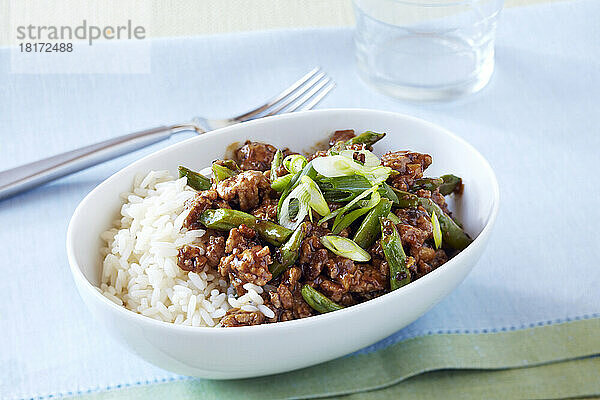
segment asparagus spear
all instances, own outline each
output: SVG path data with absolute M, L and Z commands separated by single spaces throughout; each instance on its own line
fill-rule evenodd
M 199 218 L 199 222 L 208 228 L 227 231 L 243 224 L 255 229 L 261 237 L 269 243 L 275 246 L 281 246 L 292 233 L 292 231 L 270 221 L 258 219 L 252 215 L 238 210 L 226 209 L 211 209 L 203 212 Z
M 307 303 L 314 309 L 320 313 L 325 313 L 338 310 L 345 308 L 344 307 L 334 302 L 325 296 L 315 289 L 308 285 L 304 285 L 301 290 L 302 296 Z
M 361 248 L 366 249 L 372 245 L 379 236 L 380 224 L 379 217 L 386 217 L 389 213 L 393 204 L 389 199 L 382 198 L 378 204 L 372 209 L 369 212 L 365 217 L 356 232 L 353 239 L 355 243 L 359 245 Z
M 274 278 L 280 275 L 287 268 L 294 264 L 298 258 L 301 244 L 308 232 L 309 223 L 305 222 L 299 225 L 289 238 L 286 243 L 281 246 L 277 251 L 275 261 L 268 267 Z
M 179 173 L 179 177 L 187 177 L 187 184 L 194 189 L 198 191 L 206 190 L 210 189 L 211 185 L 210 179 L 205 177 L 202 175 L 187 168 L 183 166 L 179 166 L 178 169 Z
M 430 214 L 435 213 L 438 219 L 442 233 L 443 242 L 448 244 L 451 247 L 457 250 L 462 250 L 468 246 L 472 241 L 472 240 L 448 215 L 444 213 L 442 209 L 430 199 L 424 198 L 418 198 L 418 201 L 421 206 L 427 210 Z
M 407 258 L 405 254 L 401 243 L 401 239 L 395 226 L 390 219 L 381 217 L 380 221 L 382 237 L 381 242 L 386 260 L 388 263 L 390 270 L 390 285 L 392 291 L 410 283 L 410 273 L 407 264 Z

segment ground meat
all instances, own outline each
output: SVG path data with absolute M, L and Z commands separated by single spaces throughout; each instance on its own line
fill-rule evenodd
M 269 220 L 277 223 L 277 211 L 278 199 L 269 198 L 265 198 L 260 205 L 251 212 L 254 216 L 260 219 L 265 220 Z
M 398 172 L 398 174 L 390 176 L 389 183 L 393 186 L 401 190 L 408 190 L 409 187 L 413 185 L 415 179 L 421 178 L 423 175 L 423 171 L 431 164 L 432 160 L 431 155 L 405 151 L 399 151 L 397 152 L 389 152 L 383 155 L 381 158 L 382 165 L 389 167 Z
M 193 230 L 202 228 L 202 225 L 198 221 L 201 214 L 208 209 L 223 208 L 231 208 L 227 202 L 219 198 L 217 191 L 213 189 L 203 191 L 199 192 L 191 199 L 186 204 L 186 209 L 190 210 L 183 223 L 183 227 Z
M 260 312 L 254 311 L 255 312 L 248 311 L 244 311 L 238 308 L 233 308 L 228 310 L 226 314 L 221 321 L 221 324 L 225 327 L 248 326 L 254 325 L 258 325 L 263 323 L 265 319 L 264 315 Z
M 328 250 L 323 247 L 318 237 L 316 236 L 309 236 L 303 240 L 300 248 L 299 257 L 299 262 L 301 266 L 303 274 L 307 280 L 314 280 L 321 272 L 329 259 L 329 255 Z
M 381 239 L 377 239 L 374 243 L 369 250 L 369 254 L 371 255 L 372 259 L 384 259 L 385 257 L 381 243 Z
M 430 216 L 424 208 L 419 206 L 419 207 L 415 209 L 411 208 L 400 209 L 396 210 L 396 214 L 402 222 L 402 223 L 406 224 L 411 225 L 427 233 L 427 239 L 432 238 L 433 227 Z
M 307 157 L 307 160 L 310 161 L 318 157 L 324 157 L 328 155 L 327 151 L 316 151 L 315 153 Z
M 313 312 L 311 307 L 305 302 L 301 294 L 301 290 L 302 284 L 298 282 L 302 276 L 301 270 L 297 267 L 293 266 L 285 271 L 282 275 L 280 284 L 275 291 L 269 291 L 269 297 L 267 300 L 267 306 L 274 311 L 275 317 L 270 320 L 271 322 L 284 321 L 311 316 Z
M 416 275 L 415 280 L 429 273 L 443 264 L 448 260 L 446 253 L 443 249 L 434 250 L 430 248 L 423 247 L 419 253 L 419 257 L 416 262 Z M 428 249 L 425 252 L 424 249 Z
M 179 249 L 177 260 L 177 264 L 182 270 L 186 271 L 201 272 L 204 268 L 207 263 L 207 257 L 203 256 L 204 251 L 200 248 L 195 246 L 185 245 Z
M 353 276 L 357 269 L 357 267 L 353 261 L 349 259 L 337 256 L 328 260 L 326 265 L 327 267 L 327 274 L 330 278 L 335 280 L 341 284 L 346 291 L 350 290 L 352 283 Z
M 225 252 L 229 254 L 235 253 L 239 253 L 243 251 L 251 248 L 259 244 L 257 240 L 257 234 L 255 230 L 243 224 L 238 227 L 230 230 L 226 243 L 225 248 Z
M 348 294 L 348 290 L 346 289 L 339 283 L 334 282 L 326 278 L 319 279 L 319 284 L 317 290 L 320 290 L 324 295 L 330 299 L 335 302 L 340 302 L 344 296 Z
M 329 141 L 329 147 L 333 146 L 337 142 L 341 141 L 345 142 L 355 137 L 355 135 L 354 130 L 339 130 L 334 132 Z
M 362 164 L 364 164 L 366 159 L 366 157 L 364 153 L 356 152 L 354 153 L 353 154 L 353 159 L 358 162 Z
M 445 213 L 451 217 L 452 217 L 452 214 L 450 210 L 449 210 L 444 196 L 436 189 L 435 191 L 431 193 L 431 197 L 432 201 L 436 203 L 444 212 Z
M 356 271 L 349 280 L 350 283 L 349 292 L 360 293 L 379 292 L 389 287 L 389 281 L 379 270 L 379 269 L 367 264 L 359 264 Z
M 239 166 L 244 170 L 252 170 L 265 171 L 270 170 L 272 160 L 277 150 L 274 146 L 268 144 L 256 142 L 247 141 L 241 148 L 236 151 L 235 155 Z
M 434 258 L 436 254 L 436 252 L 433 248 L 425 246 L 420 247 L 416 255 L 416 258 L 420 261 L 427 263 L 431 262 Z
M 251 248 L 247 249 L 240 252 L 236 251 L 232 254 L 222 258 L 219 267 L 219 273 L 224 277 L 228 277 L 230 282 L 240 295 L 244 293 L 243 285 L 248 282 L 259 286 L 263 286 L 273 277 L 269 271 L 268 267 L 272 262 L 269 247 L 257 245 Z
M 435 255 L 433 259 L 428 263 L 433 266 L 434 269 L 440 266 L 448 261 L 448 257 L 444 249 L 439 249 L 435 251 Z
M 269 178 L 272 182 L 273 181 L 277 178 L 288 174 L 290 172 L 282 165 L 280 165 L 280 166 L 276 168 L 276 175 L 275 177 L 271 177 L 269 171 Z
M 381 241 L 379 238 L 373 245 L 369 250 L 369 253 L 372 257 L 370 262 L 373 267 L 378 269 L 381 274 L 385 279 L 389 279 L 389 266 L 385 258 L 385 253 L 384 255 L 382 244 L 381 246 Z
M 225 253 L 225 238 L 220 235 L 209 235 L 206 244 L 205 242 L 206 251 L 205 256 L 207 259 L 207 263 L 210 267 L 215 268 L 219 265 L 221 259 Z
M 409 246 L 412 248 L 420 248 L 428 237 L 428 233 L 422 230 L 411 225 L 403 224 L 399 224 L 398 229 L 399 233 L 402 240 L 402 246 Z
M 216 190 L 219 196 L 226 201 L 238 204 L 241 210 L 246 211 L 256 207 L 260 204 L 261 198 L 266 191 L 270 191 L 270 184 L 268 179 L 261 172 L 255 171 L 245 171 L 241 173 L 217 183 Z

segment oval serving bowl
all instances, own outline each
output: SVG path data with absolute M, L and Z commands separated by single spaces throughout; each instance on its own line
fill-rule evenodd
M 67 252 L 71 269 L 78 291 L 92 314 L 109 333 L 139 356 L 160 367 L 180 374 L 213 379 L 245 378 L 284 372 L 334 359 L 379 341 L 414 321 L 457 287 L 474 266 L 485 248 L 498 211 L 499 193 L 496 177 L 487 161 L 470 145 L 450 132 L 428 122 L 396 113 L 359 109 L 330 109 L 295 113 L 261 119 L 220 129 L 173 145 L 143 158 L 110 177 L 85 197 L 75 211 L 67 232 Z M 387 136 L 375 145 L 374 152 L 379 155 L 389 150 L 411 150 L 431 154 L 434 162 L 426 172 L 429 177 L 451 172 L 462 177 L 465 184 L 464 194 L 448 204 L 468 232 L 475 240 L 471 245 L 448 262 L 415 282 L 380 297 L 339 311 L 303 319 L 248 327 L 216 328 L 181 326 L 158 321 L 133 312 L 115 304 L 100 294 L 95 287 L 99 282 L 102 264 L 100 233 L 106 230 L 118 215 L 121 205 L 120 193 L 129 190 L 136 174 L 154 170 L 169 170 L 176 177 L 178 164 L 199 170 L 209 165 L 212 160 L 222 157 L 230 144 L 247 140 L 261 141 L 299 151 L 312 151 L 316 143 L 325 141 L 333 131 L 342 129 L 367 130 L 387 132 Z

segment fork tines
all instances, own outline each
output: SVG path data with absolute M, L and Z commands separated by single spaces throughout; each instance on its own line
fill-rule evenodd
M 249 112 L 235 118 L 235 120 L 242 122 L 252 119 L 290 112 L 313 109 L 335 86 L 333 80 L 321 71 L 320 67 L 316 67 L 290 86 L 261 106 Z

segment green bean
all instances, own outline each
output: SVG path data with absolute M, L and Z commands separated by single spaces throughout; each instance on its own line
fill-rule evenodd
M 270 178 L 271 182 L 274 182 L 277 178 L 277 170 L 282 164 L 283 159 L 283 155 L 282 151 L 278 149 L 275 154 L 272 163 L 271 161 L 271 166 L 269 178 Z
M 275 246 L 281 246 L 293 232 L 286 228 L 267 220 L 261 220 L 250 214 L 238 210 L 226 209 L 211 209 L 203 212 L 199 218 L 199 222 L 208 228 L 227 231 L 231 229 L 236 228 L 243 224 L 257 231 L 260 236 L 269 243 Z
M 209 178 L 206 177 L 183 166 L 179 166 L 178 169 L 179 173 L 179 177 L 187 177 L 187 184 L 194 189 L 198 191 L 208 190 L 211 186 L 211 182 Z
M 403 249 L 400 236 L 395 226 L 391 220 L 382 217 L 380 218 L 381 232 L 382 236 L 381 243 L 385 257 L 390 269 L 390 284 L 391 290 L 397 289 L 409 283 L 411 278 L 407 263 L 407 258 Z
M 397 195 L 398 201 L 394 205 L 400 208 L 414 208 L 418 207 L 419 203 L 419 199 L 416 195 L 397 189 L 392 187 L 393 192 Z
M 217 163 L 213 163 L 212 165 L 213 177 L 214 179 L 217 183 L 236 175 L 236 172 L 225 166 L 221 165 Z
M 301 290 L 302 296 L 306 302 L 311 307 L 315 310 L 320 313 L 325 313 L 338 310 L 345 308 L 344 307 L 334 302 L 325 296 L 315 289 L 308 285 L 304 285 Z
M 304 222 L 293 232 L 287 241 L 277 250 L 275 260 L 269 267 L 269 269 L 274 278 L 278 276 L 289 267 L 295 263 L 299 255 L 299 250 L 302 242 L 308 233 L 309 226 L 308 222 Z
M 383 133 L 378 133 L 371 131 L 367 131 L 345 142 L 346 146 L 349 146 L 355 144 L 363 144 L 366 146 L 371 146 L 383 138 L 387 134 Z
M 354 235 L 353 241 L 361 247 L 361 248 L 366 249 L 372 245 L 379 236 L 380 226 L 380 217 L 386 217 L 390 212 L 393 203 L 389 199 L 382 198 L 376 206 L 372 209 L 369 212 L 365 217 Z
M 461 187 L 462 182 L 461 178 L 451 174 L 440 176 L 443 182 L 439 188 L 440 193 L 443 195 L 448 195 L 454 192 L 459 192 Z
M 239 167 L 235 161 L 231 159 L 226 159 L 224 160 L 220 160 L 216 161 L 216 163 L 225 167 L 235 172 L 240 172 L 240 168 Z
M 441 178 L 430 178 L 426 177 L 424 178 L 420 178 L 415 180 L 413 186 L 410 188 L 414 190 L 423 189 L 431 191 L 434 191 L 440 187 L 445 181 Z
M 435 213 L 439 221 L 442 233 L 443 242 L 448 244 L 451 247 L 457 250 L 462 250 L 468 246 L 472 241 L 472 240 L 458 225 L 453 219 L 443 212 L 441 208 L 430 199 L 424 198 L 418 198 L 419 204 L 429 213 Z

